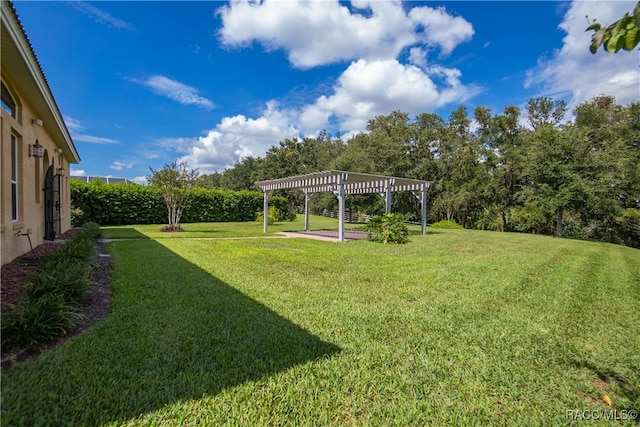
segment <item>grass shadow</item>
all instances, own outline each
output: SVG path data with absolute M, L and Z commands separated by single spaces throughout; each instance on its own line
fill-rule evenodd
M 425 232 L 425 235 L 433 235 L 442 234 L 442 232 L 441 231 L 437 231 L 429 228 L 427 228 Z M 422 235 L 422 231 L 421 230 L 417 230 L 409 229 L 409 235 L 412 236 L 417 236 Z
M 146 234 L 141 233 L 134 228 L 124 228 L 120 227 L 114 228 L 106 227 L 102 227 L 102 233 L 104 238 L 113 239 L 150 239 Z
M 608 392 L 613 391 L 631 403 L 627 405 L 623 402 L 618 402 L 622 404 L 619 409 L 628 411 L 632 410 L 637 412 L 640 408 L 636 407 L 640 401 L 640 388 L 634 385 L 634 381 L 631 381 L 612 369 L 605 367 L 600 367 L 586 360 L 571 362 L 575 367 L 589 370 L 598 377 L 600 384 L 596 385 L 604 392 Z M 637 418 L 634 421 L 640 425 L 640 418 Z
M 215 277 L 153 240 L 131 240 L 111 243 L 110 249 L 115 265 L 112 284 L 115 296 L 113 313 L 94 329 L 35 360 L 2 374 L 2 425 L 95 425 L 114 422 L 119 424 L 174 403 L 215 395 L 228 388 L 283 372 L 294 366 L 334 355 L 340 348 L 321 339 Z

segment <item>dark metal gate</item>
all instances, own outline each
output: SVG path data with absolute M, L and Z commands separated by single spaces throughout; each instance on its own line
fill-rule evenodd
M 60 214 L 61 205 L 60 200 L 60 175 L 53 175 L 53 166 L 50 166 L 47 170 L 45 177 L 44 199 L 45 217 L 45 240 L 54 240 L 57 232 L 59 235 L 61 231 Z

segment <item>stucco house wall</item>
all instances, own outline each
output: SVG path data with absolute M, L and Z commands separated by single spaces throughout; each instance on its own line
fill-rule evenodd
M 44 242 L 45 238 L 51 239 L 51 234 L 47 235 L 45 228 L 45 175 L 50 166 L 55 177 L 56 188 L 59 179 L 59 196 L 57 190 L 55 201 L 59 201 L 59 213 L 56 206 L 49 206 L 49 212 L 54 209 L 54 228 L 56 236 L 71 228 L 69 171 L 71 163 L 78 163 L 80 159 L 33 49 L 11 3 L 5 0 L 1 0 L 1 46 L 0 75 L 3 93 L 3 102 L 0 109 L 0 244 L 2 265 L 30 251 L 29 239 L 34 247 Z M 33 149 L 36 145 L 43 148 L 39 150 Z

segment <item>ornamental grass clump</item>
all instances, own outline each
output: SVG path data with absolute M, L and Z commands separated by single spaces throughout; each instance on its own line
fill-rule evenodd
M 102 234 L 101 230 L 100 225 L 94 222 L 88 222 L 84 223 L 78 235 L 80 237 L 90 239 L 96 241 L 100 239 Z
M 25 286 L 25 293 L 34 298 L 38 298 L 43 296 L 48 293 L 55 293 L 64 296 L 68 303 L 72 305 L 78 305 L 85 299 L 88 294 L 91 283 L 91 267 L 83 262 L 76 262 L 70 259 L 59 262 L 46 262 L 41 269 L 37 271 L 30 277 L 28 282 Z
M 2 351 L 12 351 L 50 340 L 52 338 L 66 333 L 68 329 L 79 322 L 83 316 L 77 312 L 76 306 L 69 304 L 64 295 L 54 292 L 50 292 L 38 297 L 32 297 L 26 296 L 17 303 L 10 312 L 2 312 Z
M 87 223 L 78 235 L 64 244 L 41 262 L 36 269 L 28 278 L 24 288 L 24 295 L 17 303 L 1 313 L 2 351 L 15 351 L 39 343 L 44 342 L 63 334 L 81 321 L 83 317 L 80 310 L 83 301 L 90 292 L 92 268 L 95 262 L 97 240 L 101 234 L 98 224 Z

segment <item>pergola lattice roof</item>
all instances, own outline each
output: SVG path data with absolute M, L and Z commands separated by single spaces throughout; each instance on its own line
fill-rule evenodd
M 390 188 L 392 192 L 403 191 L 421 191 L 429 187 L 431 183 L 428 181 L 388 176 L 333 170 L 324 171 L 271 180 L 256 182 L 256 185 L 264 191 L 269 191 L 287 189 L 301 189 L 305 192 L 314 193 L 318 192 L 335 191 L 338 184 L 344 184 L 345 195 L 357 194 L 370 194 L 379 193 L 383 194 Z
M 344 199 L 347 195 L 366 194 L 380 194 L 386 197 L 386 211 L 391 212 L 391 198 L 393 192 L 404 191 L 421 192 L 420 198 L 422 206 L 422 229 L 424 235 L 426 224 L 426 214 L 427 192 L 432 182 L 420 180 L 335 170 L 318 172 L 271 180 L 261 181 L 254 183 L 264 191 L 264 211 L 267 211 L 269 195 L 275 190 L 292 189 L 301 189 L 305 194 L 305 229 L 308 230 L 308 202 L 310 195 L 314 193 L 331 191 L 338 197 L 339 203 L 340 227 L 339 231 L 340 241 L 344 240 Z M 267 218 L 265 214 L 264 230 L 267 231 Z

